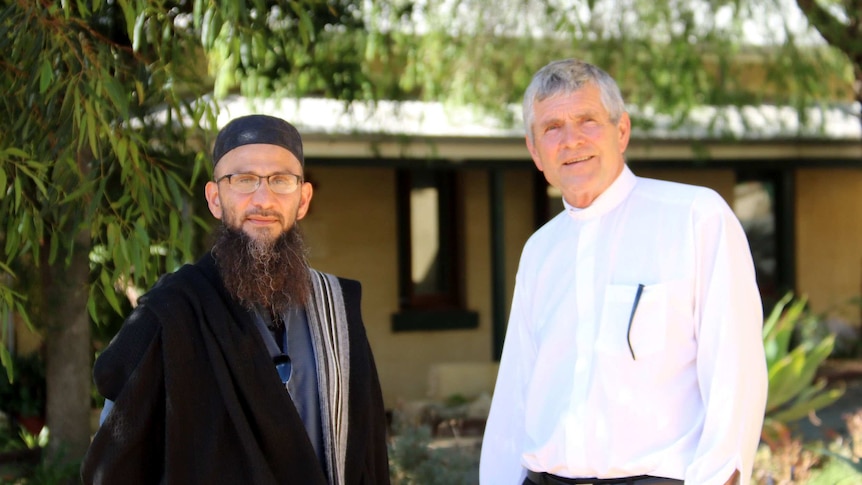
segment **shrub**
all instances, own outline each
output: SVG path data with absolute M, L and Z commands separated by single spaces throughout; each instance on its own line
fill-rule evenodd
M 818 325 L 818 319 L 810 314 L 805 307 L 808 301 L 804 298 L 793 300 L 793 294 L 789 293 L 776 304 L 764 324 L 763 338 L 768 370 L 769 385 L 764 428 L 764 438 L 769 441 L 781 426 L 805 417 L 810 413 L 834 403 L 844 392 L 843 384 L 827 388 L 827 380 L 817 377 L 817 370 L 829 356 L 834 346 L 835 335 L 818 337 L 806 328 Z

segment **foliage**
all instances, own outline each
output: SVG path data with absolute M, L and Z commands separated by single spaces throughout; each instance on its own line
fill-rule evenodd
M 29 472 L 25 479 L 20 482 L 21 485 L 58 485 L 76 483 L 80 481 L 80 462 L 76 461 L 65 461 L 54 462 L 42 460 Z
M 856 296 L 836 303 L 821 311 L 824 320 L 823 325 L 811 326 L 803 330 L 809 334 L 805 338 L 819 339 L 831 334 L 835 334 L 835 344 L 829 358 L 836 360 L 852 361 L 856 359 L 862 359 L 862 330 L 854 322 L 862 309 L 862 297 Z
M 458 444 L 450 447 L 431 447 L 431 432 L 427 426 L 410 426 L 402 429 L 391 439 L 389 444 L 390 474 L 393 485 L 469 485 L 478 483 L 478 447 Z
M 8 483 L 12 484 L 23 483 L 23 477 L 31 473 L 32 469 L 36 466 L 41 458 L 41 447 L 46 443 L 48 431 L 44 428 L 36 437 L 22 428 L 17 432 L 9 419 L 0 421 L 0 483 Z
M 46 382 L 44 362 L 39 354 L 35 352 L 25 356 L 15 356 L 12 360 L 12 365 L 0 379 L 0 410 L 11 417 L 24 416 L 43 416 L 45 410 L 46 388 Z
M 191 104 L 186 96 L 200 82 L 187 59 L 196 59 L 189 31 L 176 24 L 171 2 L 143 2 L 120 0 L 113 2 L 5 2 L 0 10 L 0 42 L 4 117 L 0 117 L 0 238 L 3 249 L 0 269 L 15 280 L 1 289 L 0 310 L 18 312 L 46 331 L 48 349 L 60 349 L 84 356 L 64 360 L 64 366 L 78 365 L 74 379 L 52 380 L 55 385 L 84 390 L 89 388 L 89 339 L 84 328 L 70 334 L 86 336 L 80 342 L 61 337 L 67 328 L 90 317 L 97 318 L 96 301 L 105 300 L 118 312 L 124 285 L 145 286 L 166 270 L 193 256 L 191 244 L 196 217 L 186 210 L 191 188 L 205 172 L 204 156 L 195 152 L 194 138 L 200 138 L 200 122 L 214 119 L 211 107 Z M 87 413 L 70 409 L 83 403 L 73 398 L 53 400 L 57 419 Z M 58 439 L 87 444 L 88 436 L 68 436 L 63 426 L 52 429 Z M 63 314 L 58 305 L 80 301 L 80 314 Z M 72 274 L 77 280 L 65 281 Z
M 50 461 L 46 459 L 44 454 L 39 452 L 39 448 L 44 447 L 47 442 L 47 437 L 44 432 L 38 436 L 31 436 L 33 442 L 28 444 L 31 448 L 27 453 L 23 453 L 20 460 L 8 464 L 0 469 L 0 478 L 5 483 L 17 485 L 60 485 L 80 482 L 80 476 L 81 462 L 74 460 L 70 460 L 59 462 Z
M 753 483 L 768 485 L 776 484 L 789 485 L 795 483 L 806 483 L 815 467 L 821 464 L 821 456 L 806 447 L 800 439 L 791 437 L 788 432 L 779 443 L 769 446 L 761 445 L 756 453 L 752 478 Z
M 390 57 L 401 55 L 401 87 L 418 91 L 423 97 L 477 105 L 498 114 L 510 103 L 517 103 L 533 72 L 552 58 L 579 57 L 605 68 L 619 81 L 628 103 L 671 116 L 675 123 L 682 124 L 693 107 L 706 105 L 727 106 L 767 104 L 782 104 L 803 108 L 827 101 L 851 99 L 853 58 L 821 43 L 812 42 L 810 30 L 792 27 L 798 10 L 782 1 L 747 1 L 691 2 L 675 0 L 599 0 L 574 4 L 550 0 L 497 2 L 492 10 L 484 0 L 432 1 L 409 4 L 412 8 L 400 10 L 381 1 L 380 12 L 392 12 L 374 25 L 392 25 L 387 34 Z M 836 73 L 836 77 L 824 83 L 823 72 Z M 720 135 L 720 119 L 712 127 Z M 848 17 L 854 15 L 853 7 L 846 7 Z M 762 37 L 753 40 L 751 32 L 758 32 Z
M 777 303 L 764 324 L 763 337 L 768 369 L 769 387 L 766 409 L 766 426 L 765 433 L 768 439 L 770 426 L 791 422 L 801 418 L 836 401 L 844 392 L 843 387 L 827 388 L 826 380 L 817 378 L 816 373 L 821 364 L 828 358 L 834 345 L 834 334 L 821 339 L 805 338 L 796 343 L 793 338 L 813 334 L 813 332 L 804 331 L 804 327 L 816 325 L 819 321 L 806 310 L 806 298 L 794 299 L 790 292 Z
M 862 482 L 862 404 L 856 411 L 843 416 L 848 432 L 847 436 L 840 436 L 829 444 L 826 448 L 819 448 L 818 451 L 837 462 L 839 467 L 845 469 L 845 473 L 853 473 L 857 483 Z
M 779 443 L 770 446 L 762 445 L 758 450 L 754 465 L 753 482 L 764 485 L 780 484 L 785 485 L 803 484 L 810 485 L 834 485 L 862 483 L 862 408 L 844 416 L 848 432 L 847 436 L 837 435 L 825 446 L 819 441 L 804 444 L 800 438 L 792 437 L 786 428 Z

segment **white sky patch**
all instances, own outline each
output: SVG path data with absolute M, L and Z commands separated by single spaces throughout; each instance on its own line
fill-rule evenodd
M 396 20 L 393 14 L 408 5 L 403 0 L 385 1 L 366 0 L 363 9 L 366 20 L 384 31 L 397 30 L 426 34 L 432 31 L 442 31 L 452 35 L 478 33 L 478 29 L 501 36 L 523 36 L 555 38 L 571 36 L 577 39 L 593 40 L 597 38 L 619 37 L 624 33 L 630 36 L 651 36 L 658 42 L 667 41 L 671 32 L 679 36 L 684 30 L 685 23 L 682 16 L 691 17 L 696 35 L 711 31 L 741 35 L 741 43 L 754 46 L 779 45 L 787 41 L 789 33 L 804 43 L 820 46 L 825 42 L 809 24 L 794 0 L 744 0 L 737 8 L 730 4 L 714 7 L 709 0 L 671 0 L 668 6 L 657 7 L 651 0 L 596 0 L 592 9 L 583 0 L 417 0 L 407 14 Z M 657 14 L 664 11 L 670 16 L 659 20 L 659 24 L 644 21 L 644 16 Z M 831 5 L 830 10 L 840 19 L 848 19 L 839 5 Z

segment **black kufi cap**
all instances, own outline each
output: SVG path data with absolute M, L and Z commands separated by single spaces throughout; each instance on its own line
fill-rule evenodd
M 291 152 L 304 167 L 304 160 L 301 136 L 295 127 L 282 119 L 266 115 L 255 114 L 237 118 L 229 122 L 218 134 L 213 149 L 212 159 L 214 167 L 224 155 L 233 149 L 243 145 L 254 144 L 268 144 L 280 146 Z

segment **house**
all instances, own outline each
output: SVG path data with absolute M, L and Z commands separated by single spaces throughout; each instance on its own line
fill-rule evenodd
M 301 224 L 311 249 L 310 262 L 316 268 L 363 282 L 363 317 L 377 362 L 387 408 L 412 400 L 463 394 L 467 397 L 492 390 L 521 248 L 533 231 L 563 207 L 530 160 L 521 126 L 510 127 L 468 111 L 420 102 L 342 105 L 339 101 L 317 99 L 277 102 L 229 98 L 222 106 L 219 127 L 234 117 L 254 112 L 278 115 L 296 124 L 304 136 L 308 178 L 316 187 L 309 215 Z M 713 187 L 730 203 L 745 226 L 755 255 L 760 287 L 767 311 L 788 289 L 809 296 L 813 311 L 833 310 L 833 317 L 859 328 L 860 308 L 845 303 L 862 292 L 862 142 L 858 105 L 811 113 L 823 126 L 799 130 L 794 110 L 766 106 L 718 112 L 705 108 L 694 113 L 684 129 L 675 129 L 657 118 L 651 130 L 635 130 L 626 155 L 635 174 Z M 719 113 L 718 137 L 704 127 Z M 645 115 L 632 109 L 633 121 Z

